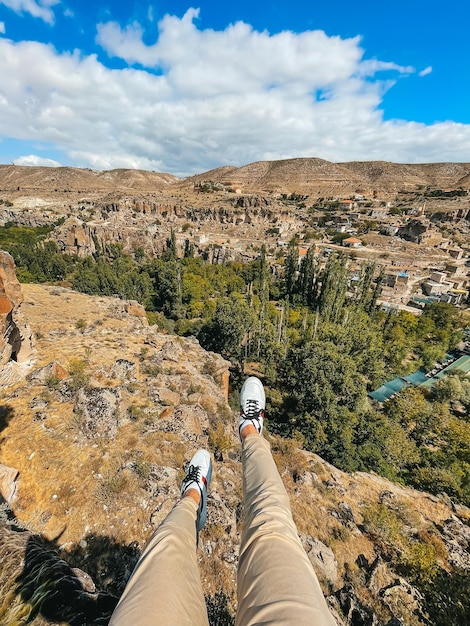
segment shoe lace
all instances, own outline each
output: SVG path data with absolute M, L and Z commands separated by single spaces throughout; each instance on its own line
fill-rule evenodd
M 198 483 L 199 481 L 201 470 L 200 466 L 198 466 L 190 465 L 184 480 L 184 483 L 185 487 L 188 483 L 194 482 Z
M 259 406 L 258 400 L 254 399 L 247 399 L 245 409 L 244 414 L 248 419 L 259 418 L 261 412 Z

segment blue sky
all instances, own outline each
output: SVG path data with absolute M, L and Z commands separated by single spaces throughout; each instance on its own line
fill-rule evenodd
M 470 10 L 464 0 L 435 1 L 399 0 L 392 2 L 306 2 L 302 0 L 267 2 L 162 1 L 157 3 L 112 1 L 107 3 L 72 0 L 0 0 L 0 163 L 66 165 L 104 169 L 127 167 L 162 171 L 184 176 L 227 164 L 239 166 L 253 161 L 312 156 L 337 162 L 353 160 L 384 160 L 403 162 L 470 161 L 470 57 L 467 31 Z

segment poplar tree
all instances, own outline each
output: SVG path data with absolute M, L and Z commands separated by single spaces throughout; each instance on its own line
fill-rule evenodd
M 259 308 L 258 323 L 258 337 L 256 355 L 259 358 L 261 351 L 261 346 L 264 342 L 266 338 L 267 309 L 269 300 L 269 279 L 266 258 L 266 248 L 263 243 L 260 253 L 260 261 L 258 279 Z
M 322 282 L 318 306 L 324 321 L 330 321 L 335 322 L 339 320 L 346 296 L 347 282 L 347 266 L 346 268 L 347 258 L 342 254 L 340 255 L 330 255 L 322 276 Z
M 300 295 L 302 303 L 308 306 L 313 306 L 315 298 L 314 292 L 315 284 L 315 273 L 316 269 L 315 265 L 314 246 L 311 246 L 304 257 L 301 262 L 297 284 L 297 290 Z
M 375 269 L 375 262 L 371 261 L 364 265 L 361 272 L 360 294 L 359 297 L 359 303 L 367 309 L 367 305 L 369 304 L 371 299 L 371 295 L 370 290 Z
M 292 239 L 289 244 L 287 254 L 285 260 L 284 285 L 285 296 L 292 302 L 296 289 L 296 277 L 298 269 L 298 264 L 299 252 L 298 247 L 294 239 Z

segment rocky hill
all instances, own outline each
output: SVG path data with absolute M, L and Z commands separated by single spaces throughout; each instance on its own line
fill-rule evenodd
M 232 624 L 236 606 L 235 579 L 242 518 L 240 448 L 236 431 L 237 415 L 227 402 L 229 364 L 218 355 L 204 351 L 195 339 L 171 337 L 148 325 L 143 309 L 135 303 L 111 298 L 85 296 L 63 288 L 23 284 L 23 298 L 9 299 L 10 316 L 23 315 L 34 335 L 34 346 L 14 381 L 10 375 L 0 378 L 0 489 L 5 500 L 0 527 L 0 620 L 2 624 L 33 623 L 105 624 L 143 546 L 178 497 L 183 466 L 198 446 L 208 447 L 215 460 L 215 474 L 209 495 L 207 524 L 201 536 L 199 558 L 211 625 Z M 296 443 L 267 435 L 290 498 L 297 528 L 339 625 L 413 625 L 444 624 L 427 617 L 431 607 L 422 591 L 424 582 L 438 572 L 444 587 L 451 572 L 462 587 L 468 580 L 470 537 L 470 511 L 448 499 L 401 487 L 372 474 L 345 474 L 313 454 L 299 450 Z M 8 337 L 0 346 L 0 353 L 7 354 Z M 0 274 L 0 294 L 7 291 L 3 282 Z M 10 349 L 7 365 L 15 357 Z
M 22 192 L 38 191 L 43 192 L 79 192 L 83 193 L 92 191 L 101 192 L 110 192 L 118 188 L 122 190 L 138 190 L 149 191 L 162 188 L 179 180 L 173 175 L 147 171 L 118 169 L 109 171 L 104 171 L 66 167 L 53 168 L 34 166 L 28 166 L 0 165 L 0 187 L 1 191 Z
M 307 194 L 315 197 L 322 196 L 360 194 L 372 195 L 374 191 L 384 195 L 392 195 L 401 190 L 414 190 L 430 186 L 440 188 L 455 188 L 468 186 L 470 170 L 470 164 L 441 163 L 409 165 L 378 161 L 374 162 L 357 162 L 335 163 L 315 158 L 297 158 L 278 161 L 266 161 L 249 164 L 238 168 L 220 168 L 189 178 L 178 186 L 209 180 L 241 187 L 244 191 L 272 193 L 292 193 Z
M 313 197 L 358 193 L 371 194 L 375 191 L 385 195 L 395 194 L 401 190 L 414 190 L 427 187 L 446 188 L 468 187 L 470 179 L 470 163 L 397 164 L 383 161 L 335 163 L 316 158 L 295 158 L 278 161 L 264 161 L 248 164 L 241 167 L 225 166 L 184 179 L 179 179 L 169 174 L 136 170 L 124 170 L 100 171 L 67 167 L 53 168 L 0 165 L 0 196 L 7 196 L 18 204 L 28 205 L 26 198 L 39 198 L 50 203 L 64 201 L 80 195 L 93 196 L 104 196 L 111 193 L 151 193 L 164 192 L 174 196 L 186 193 L 201 181 L 213 181 L 240 188 L 245 193 L 292 193 L 307 194 Z

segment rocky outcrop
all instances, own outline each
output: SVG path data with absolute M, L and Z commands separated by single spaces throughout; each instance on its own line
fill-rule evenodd
M 15 270 L 13 258 L 9 254 L 4 252 L 0 252 L 0 334 L 2 343 L 0 345 L 0 367 L 12 358 L 15 359 L 21 348 L 21 342 L 20 333 L 16 323 L 15 324 L 14 316 L 23 299 L 20 286 L 15 274 Z
M 75 217 L 69 217 L 61 226 L 56 229 L 54 238 L 62 251 L 68 254 L 74 254 L 81 258 L 87 256 L 89 256 L 96 252 L 95 242 L 90 228 L 82 221 Z
M 0 494 L 10 507 L 13 503 L 16 493 L 16 480 L 19 472 L 15 469 L 2 464 L 0 464 Z
M 107 624 L 117 603 L 117 598 L 112 594 L 97 590 L 91 577 L 80 569 L 72 567 L 58 556 L 55 545 L 30 532 L 15 530 L 7 523 L 0 521 L 0 587 L 2 591 L 0 599 L 1 624 L 33 623 L 39 626 L 55 623 L 79 624 L 86 626 Z
M 20 362 L 24 361 L 30 356 L 32 348 L 32 340 L 31 333 L 20 312 L 20 306 L 23 299 L 20 285 L 16 277 L 13 258 L 7 253 L 0 251 L 0 374 L 2 369 L 9 361 Z
M 81 388 L 75 401 L 74 410 L 78 417 L 80 431 L 89 439 L 93 439 L 112 438 L 116 433 L 119 421 L 119 409 L 121 397 L 121 393 L 119 388 Z
M 27 376 L 27 380 L 33 383 L 46 385 L 51 383 L 53 381 L 59 381 L 68 377 L 68 372 L 58 363 L 52 362 L 47 365 L 37 369 Z

